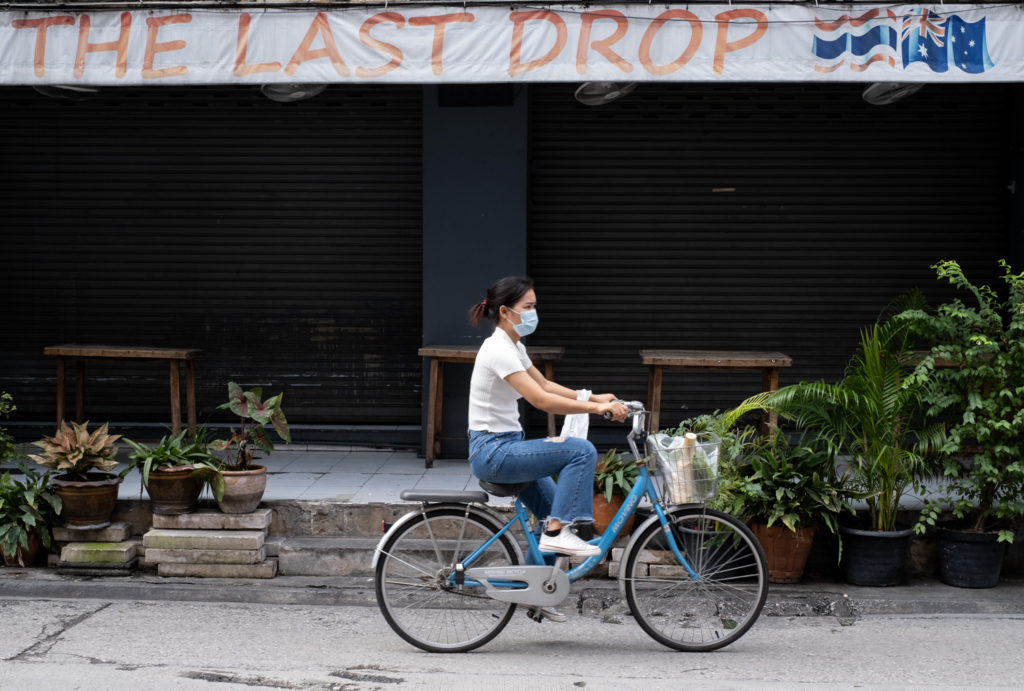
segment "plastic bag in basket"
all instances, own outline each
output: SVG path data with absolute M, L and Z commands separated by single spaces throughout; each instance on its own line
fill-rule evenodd
M 649 450 L 655 457 L 663 485 L 663 499 L 670 504 L 698 503 L 714 497 L 717 492 L 718 460 L 720 440 L 716 435 L 687 433 L 683 436 L 672 436 L 665 434 L 655 434 L 648 437 Z

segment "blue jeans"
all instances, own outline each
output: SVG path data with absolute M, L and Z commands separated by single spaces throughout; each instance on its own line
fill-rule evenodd
M 597 454 L 592 443 L 584 439 L 569 437 L 557 442 L 548 438 L 523 441 L 521 432 L 493 433 L 469 430 L 469 451 L 471 470 L 478 479 L 495 483 L 508 484 L 535 481 L 532 485 L 519 494 L 522 503 L 540 520 L 551 518 L 563 523 L 593 521 L 593 485 Z M 557 485 L 551 476 L 558 473 Z

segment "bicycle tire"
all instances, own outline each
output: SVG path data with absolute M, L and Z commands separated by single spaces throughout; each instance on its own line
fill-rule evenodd
M 381 550 L 374 577 L 377 603 L 389 626 L 402 638 L 413 645 L 428 652 L 465 652 L 483 645 L 498 635 L 508 623 L 516 608 L 515 604 L 494 600 L 484 594 L 482 587 L 453 588 L 449 578 L 453 565 L 494 536 L 500 530 L 486 517 L 455 508 L 429 509 L 405 524 L 391 536 Z M 471 566 L 505 566 L 519 564 L 518 552 L 509 536 L 505 534 L 491 545 Z M 457 539 L 465 517 L 465 523 L 461 540 Z
M 625 559 L 624 583 L 627 602 L 634 617 L 643 630 L 665 646 L 684 652 L 707 652 L 729 645 L 745 634 L 758 618 L 765 602 L 768 590 L 768 572 L 763 550 L 751 530 L 736 517 L 717 511 L 699 507 L 677 507 L 666 513 L 678 547 L 698 576 L 695 581 L 670 551 L 661 522 L 655 520 L 633 543 Z

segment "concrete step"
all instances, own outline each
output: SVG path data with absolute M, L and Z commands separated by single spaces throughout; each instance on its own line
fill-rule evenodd
M 381 536 L 381 522 L 392 523 L 406 513 L 418 508 L 419 504 L 406 502 L 355 504 L 344 502 L 282 500 L 261 502 L 261 509 L 270 509 L 271 518 L 269 528 L 269 536 L 298 537 L 336 536 L 374 538 Z M 151 527 L 171 527 L 163 523 L 168 517 L 153 517 L 149 500 L 118 499 L 113 520 L 131 523 L 134 535 L 142 535 Z M 215 504 L 203 502 L 199 513 L 183 515 L 178 521 L 200 520 L 185 517 L 218 512 Z M 493 510 L 499 515 L 508 515 L 512 509 L 507 506 L 493 506 Z
M 256 530 L 184 530 L 153 528 L 144 534 L 143 543 L 147 550 L 147 555 L 153 549 L 168 550 L 258 550 L 264 545 L 265 532 Z
M 248 565 L 262 563 L 267 558 L 265 546 L 257 549 L 165 549 L 151 548 L 145 551 L 145 560 L 147 564 L 237 564 Z
M 323 536 L 321 537 L 288 537 L 280 538 L 278 556 L 281 575 L 296 576 L 371 576 L 373 554 L 379 538 L 357 537 Z
M 136 559 L 138 550 L 137 544 L 131 540 L 122 542 L 71 542 L 62 547 L 60 555 L 61 562 L 68 563 L 97 564 L 124 564 Z
M 278 563 L 276 559 L 266 559 L 260 563 L 254 564 L 199 564 L 177 563 L 158 563 L 157 568 L 157 575 L 164 577 L 233 578 L 271 579 L 277 575 Z

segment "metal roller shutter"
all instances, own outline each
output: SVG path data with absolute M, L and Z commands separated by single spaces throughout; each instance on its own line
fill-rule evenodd
M 333 87 L 315 99 L 292 104 L 271 103 L 253 87 L 106 89 L 96 97 L 79 101 L 49 99 L 27 88 L 1 88 L 0 130 L 4 269 L 0 274 L 5 336 L 0 342 L 0 389 L 14 393 L 21 421 L 52 419 L 55 361 L 42 355 L 43 346 L 67 342 L 202 348 L 196 373 L 201 420 L 225 398 L 227 380 L 285 393 L 285 409 L 292 424 L 419 424 L 420 390 L 421 184 L 421 93 L 419 87 Z M 86 416 L 123 421 L 169 421 L 165 367 L 92 362 L 87 365 Z
M 931 264 L 944 257 L 958 259 L 974 277 L 989 281 L 1006 250 L 1007 150 L 1010 140 L 1011 86 L 973 87 L 930 85 L 911 99 L 886 107 L 870 106 L 860 99 L 861 85 L 642 85 L 626 99 L 592 109 L 574 102 L 571 85 L 537 86 L 532 93 L 529 270 L 537 282 L 542 322 L 534 343 L 565 345 L 568 354 L 556 365 L 559 381 L 644 399 L 647 374 L 637 355 L 640 348 L 784 351 L 793 357 L 795 367 L 782 371 L 782 382 L 840 377 L 862 326 L 874 320 L 890 300 L 914 285 L 938 295 Z M 666 426 L 689 416 L 731 406 L 761 388 L 758 373 L 666 372 L 662 421 Z

